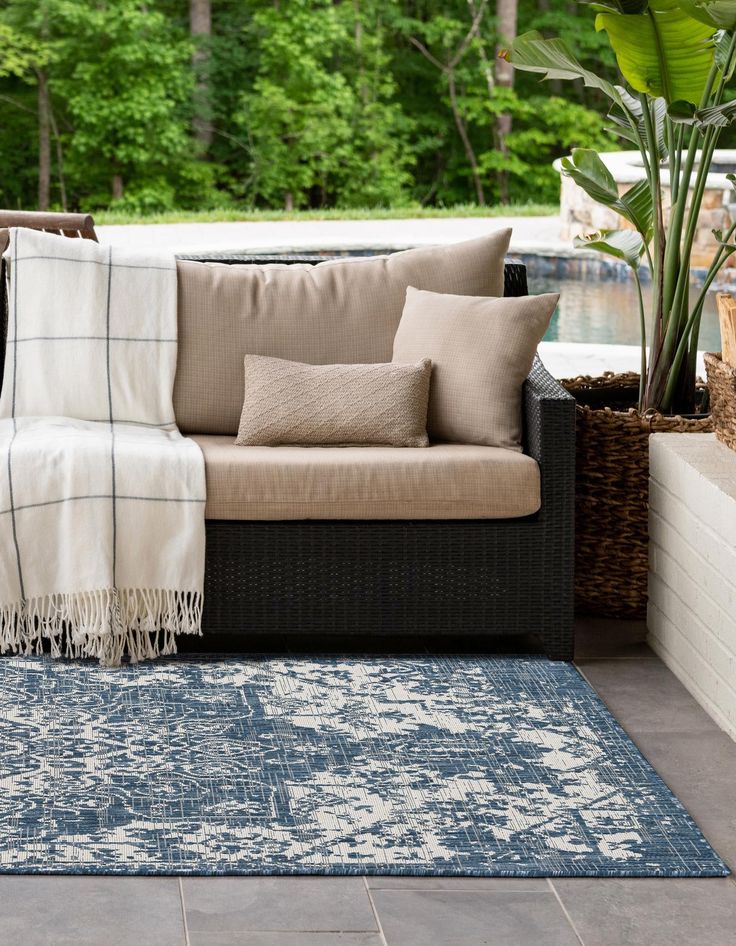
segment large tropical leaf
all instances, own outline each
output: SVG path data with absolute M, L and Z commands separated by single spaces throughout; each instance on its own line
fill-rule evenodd
M 639 146 L 639 138 L 635 132 L 631 127 L 629 121 L 625 118 L 612 111 L 607 115 L 607 120 L 613 124 L 605 130 L 619 137 L 638 148 Z
M 654 229 L 654 212 L 652 195 L 648 179 L 642 179 L 627 190 L 617 201 L 610 205 L 614 209 L 622 216 L 634 225 L 647 243 L 651 241 Z
M 614 85 L 583 66 L 563 40 L 554 38 L 547 39 L 537 31 L 530 31 L 516 38 L 508 50 L 504 50 L 501 55 L 518 69 L 542 74 L 545 79 L 573 80 L 581 79 L 586 86 L 598 89 L 620 106 L 621 102 L 619 91 Z
M 695 123 L 696 106 L 692 102 L 676 101 L 669 105 L 667 111 L 669 117 L 675 124 L 687 124 L 691 125 Z
M 736 29 L 736 0 L 677 0 L 678 6 L 691 17 L 706 25 L 728 30 Z
M 723 74 L 726 81 L 730 80 L 733 75 L 736 64 L 736 60 L 731 53 L 731 48 L 732 34 L 725 30 L 720 30 L 715 39 L 715 56 L 717 65 Z
M 668 108 L 668 114 L 672 121 L 691 125 L 696 124 L 701 127 L 714 126 L 725 127 L 733 121 L 734 116 L 732 103 L 728 102 L 717 106 L 707 106 L 699 111 L 694 103 L 679 101 L 670 104 Z M 732 52 L 732 33 L 722 29 L 716 33 L 714 40 L 715 61 L 726 83 L 730 81 L 736 70 L 736 57 Z
M 667 115 L 667 102 L 662 98 L 655 98 L 651 104 L 651 112 L 660 158 L 667 158 L 665 119 Z M 642 103 L 638 97 L 632 95 L 625 89 L 617 86 L 623 105 L 624 119 L 636 119 L 641 139 L 647 140 L 647 136 Z M 607 116 L 615 121 L 615 106 Z M 634 141 L 638 146 L 638 138 L 634 137 Z
M 621 100 L 621 105 L 614 104 L 607 117 L 611 121 L 618 127 L 612 130 L 628 141 L 639 147 L 640 139 L 646 140 L 647 134 L 643 114 L 642 102 L 622 87 L 616 86 Z M 667 149 L 665 137 L 665 119 L 667 112 L 667 105 L 664 99 L 655 99 L 652 106 L 652 114 L 659 154 L 662 159 L 667 156 Z M 638 136 L 631 126 L 632 122 L 636 123 L 638 130 Z
M 595 250 L 612 256 L 625 262 L 634 269 L 638 269 L 642 257 L 645 251 L 644 242 L 640 234 L 632 230 L 604 230 L 588 235 L 574 238 L 574 247 Z
M 695 112 L 694 117 L 695 123 L 700 127 L 707 127 L 711 126 L 720 127 L 726 127 L 734 123 L 736 119 L 736 99 L 717 106 L 701 109 Z
M 600 12 L 596 18 L 596 29 L 606 31 L 616 56 L 620 71 L 634 90 L 656 97 L 662 97 L 669 103 L 681 100 L 699 105 L 714 58 L 714 37 L 716 29 L 695 19 L 678 6 L 676 0 L 651 0 L 647 9 L 643 14 L 620 14 L 612 12 Z
M 724 128 L 733 124 L 736 120 L 736 99 L 716 106 L 711 106 L 697 110 L 691 103 L 676 102 L 668 110 L 668 114 L 673 122 L 696 126 L 702 130 L 709 127 Z
M 588 149 L 574 149 L 570 158 L 563 158 L 561 162 L 563 173 L 571 178 L 594 200 L 614 210 L 635 226 L 647 243 L 651 240 L 654 222 L 653 215 L 653 203 L 648 181 L 643 180 L 634 185 L 623 195 L 619 195 L 617 184 L 606 166 L 596 152 Z
M 666 128 L 665 122 L 668 112 L 667 102 L 662 98 L 657 98 L 652 101 L 650 110 L 659 158 L 663 159 L 667 157 Z M 632 101 L 636 101 L 639 107 L 635 111 L 626 97 L 622 96 L 626 105 L 638 119 L 638 126 L 641 138 L 647 141 L 647 133 L 641 103 L 629 96 Z M 649 152 L 654 151 L 650 143 Z
M 657 98 L 652 104 L 652 112 L 653 124 L 657 141 L 659 156 L 661 160 L 668 156 L 668 151 L 666 139 L 667 102 L 662 98 Z M 644 123 L 642 118 L 640 125 L 644 136 Z
M 619 197 L 616 183 L 612 175 L 597 153 L 590 149 L 577 148 L 572 151 L 571 157 L 562 159 L 561 164 L 564 173 L 570 177 L 592 197 L 596 202 L 611 206 Z

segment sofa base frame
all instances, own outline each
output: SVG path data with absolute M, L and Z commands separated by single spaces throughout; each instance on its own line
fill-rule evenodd
M 537 516 L 517 520 L 319 521 L 239 522 L 208 520 L 203 633 L 243 637 L 274 635 L 417 637 L 539 634 L 549 658 L 565 660 L 573 658 L 569 605 L 560 593 L 559 576 L 548 572 L 549 550 L 544 548 L 544 524 Z

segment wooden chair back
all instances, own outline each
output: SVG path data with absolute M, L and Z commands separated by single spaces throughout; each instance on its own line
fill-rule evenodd
M 68 237 L 88 239 L 98 242 L 92 216 L 87 214 L 55 213 L 27 211 L 0 210 L 0 230 L 12 227 L 24 227 L 61 235 Z

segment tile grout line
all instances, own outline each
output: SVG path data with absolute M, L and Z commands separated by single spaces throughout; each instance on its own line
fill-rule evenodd
M 547 877 L 547 883 L 560 907 L 563 914 L 574 934 L 581 946 L 585 946 L 584 942 L 573 921 L 570 915 L 553 883 L 551 878 Z
M 373 899 L 371 889 L 368 883 L 368 878 L 364 874 L 363 879 L 364 885 L 374 917 L 381 943 L 385 946 L 388 946 L 377 909 Z
M 178 883 L 182 916 L 185 939 L 185 946 L 191 946 L 190 941 L 186 912 L 184 897 L 183 884 L 181 876 L 178 879 Z

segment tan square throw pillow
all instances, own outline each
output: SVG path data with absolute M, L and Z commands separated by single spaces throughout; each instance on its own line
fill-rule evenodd
M 394 342 L 393 357 L 394 362 L 409 362 L 428 357 L 433 365 L 427 426 L 430 439 L 521 449 L 522 425 L 521 396 L 522 385 L 531 368 L 538 344 L 545 333 L 558 300 L 558 294 L 509 298 L 475 297 L 435 293 L 408 287 L 405 306 Z
M 414 363 L 312 365 L 264 356 L 246 355 L 244 359 L 245 378 L 243 407 L 236 444 L 247 446 L 274 446 L 282 444 L 311 445 L 384 445 L 414 447 L 427 447 L 426 421 L 432 361 L 423 358 Z

